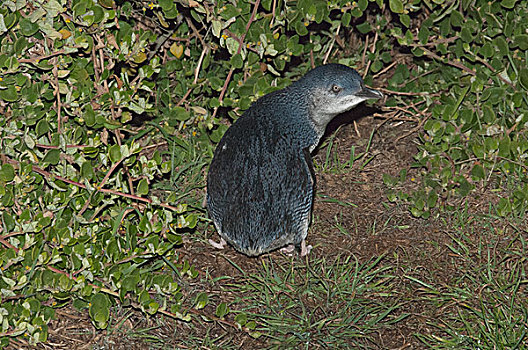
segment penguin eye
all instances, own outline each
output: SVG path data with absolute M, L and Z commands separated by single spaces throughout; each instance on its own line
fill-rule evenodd
M 334 84 L 333 86 L 332 84 L 331 91 L 336 94 L 340 92 L 343 89 L 339 86 Z

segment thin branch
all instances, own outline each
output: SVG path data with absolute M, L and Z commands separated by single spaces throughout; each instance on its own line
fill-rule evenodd
M 341 26 L 341 24 L 339 24 L 337 28 L 336 32 L 333 37 L 331 41 L 331 43 L 323 60 L 323 64 L 327 64 L 325 63 L 327 62 L 334 45 L 336 41 L 336 37 L 340 34 L 339 33 Z
M 39 148 L 50 149 L 59 149 L 63 147 L 59 146 L 49 145 L 39 144 L 34 145 Z M 90 145 L 65 145 L 66 148 L 83 148 L 90 147 Z
M 21 63 L 34 63 L 38 61 L 50 58 L 54 56 L 65 54 L 67 52 L 63 49 L 60 50 L 47 55 L 37 56 L 27 59 L 19 59 L 18 61 Z
M 53 76 L 54 74 L 55 91 L 54 91 L 56 99 L 57 119 L 57 131 L 60 135 L 61 131 L 61 108 L 60 91 L 58 75 L 58 67 L 59 66 L 55 65 L 52 70 Z
M 97 188 L 96 187 L 96 191 L 110 194 L 127 198 L 146 203 L 153 205 L 157 205 L 174 211 L 178 210 L 176 207 L 163 203 L 154 204 L 152 200 L 150 199 L 137 196 L 109 189 Z M 88 190 L 87 186 L 81 183 L 67 179 L 61 176 L 48 172 L 33 164 L 32 166 L 32 170 L 48 178 L 53 178 L 78 187 Z M 20 166 L 18 162 L 13 160 L 6 157 L 7 162 L 13 165 Z
M 193 84 L 196 84 L 198 80 L 198 76 L 200 71 L 203 60 L 206 54 L 209 50 L 209 47 L 206 45 L 203 49 L 200 57 L 196 68 L 195 70 L 195 74 Z
M 254 21 L 256 14 L 257 11 L 260 4 L 260 0 L 256 0 L 253 9 L 251 16 L 246 26 L 245 32 L 242 36 L 239 41 L 239 46 L 237 50 L 237 54 L 240 54 L 241 51 L 244 43 L 245 38 L 253 21 Z M 225 82 L 220 94 L 219 101 L 222 102 L 225 94 L 227 90 L 228 85 L 231 79 L 234 69 L 234 67 L 231 67 L 226 78 Z M 216 114 L 216 110 L 215 108 L 215 112 Z
M 435 53 L 424 47 L 420 47 L 421 51 L 422 49 L 426 55 L 433 58 L 446 63 L 450 65 L 460 69 L 472 75 L 476 75 L 475 71 L 458 62 L 449 60 L 449 59 L 446 61 L 441 57 Z

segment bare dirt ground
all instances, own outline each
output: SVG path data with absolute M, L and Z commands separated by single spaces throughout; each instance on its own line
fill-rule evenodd
M 308 243 L 314 247 L 311 255 L 317 257 L 354 256 L 363 261 L 385 254 L 383 264 L 393 266 L 396 273 L 411 275 L 419 279 L 449 279 L 456 273 L 448 262 L 447 242 L 448 237 L 437 220 L 424 220 L 413 218 L 405 207 L 388 202 L 382 177 L 383 173 L 397 175 L 401 169 L 410 169 L 416 149 L 414 142 L 415 133 L 398 140 L 416 126 L 408 123 L 387 122 L 368 116 L 358 119 L 355 126 L 348 114 L 330 126 L 330 133 L 342 124 L 334 134 L 333 147 L 342 163 L 349 159 L 351 146 L 357 146 L 356 155 L 367 149 L 369 135 L 375 130 L 368 156 L 356 161 L 352 167 L 337 171 L 320 169 L 326 158 L 325 149 L 319 150 L 315 157 L 317 180 L 317 193 L 314 206 L 314 219 L 308 237 Z M 227 322 L 207 322 L 197 314 L 191 324 L 157 316 L 147 319 L 137 311 L 115 308 L 111 330 L 99 331 L 94 329 L 87 313 L 80 313 L 69 307 L 57 310 L 57 320 L 50 325 L 48 343 L 37 345 L 37 349 L 136 349 L 159 348 L 189 348 L 193 338 L 198 345 L 204 338 L 217 339 L 216 343 L 202 347 L 254 349 L 272 345 L 265 336 L 255 339 Z M 204 291 L 213 297 L 212 304 L 204 309 L 205 313 L 214 314 L 214 305 L 221 301 L 236 301 L 243 296 L 229 288 L 230 284 L 262 269 L 263 263 L 272 260 L 278 264 L 290 264 L 292 259 L 276 252 L 257 258 L 249 258 L 237 253 L 231 248 L 220 251 L 207 244 L 205 238 L 218 239 L 210 226 L 205 237 L 186 237 L 184 245 L 179 249 L 182 258 L 186 259 L 201 272 L 200 278 L 181 285 L 189 295 Z M 426 347 L 412 334 L 428 331 L 427 321 L 437 316 L 438 311 L 414 297 L 416 289 L 409 285 L 410 281 L 402 277 L 394 281 L 394 295 L 402 305 L 397 312 L 411 315 L 389 327 L 382 328 L 371 342 L 372 349 L 421 349 Z M 129 333 L 143 328 L 142 336 L 128 337 Z M 29 348 L 25 343 L 13 343 L 14 348 Z M 362 167 L 372 155 L 372 160 Z M 243 268 L 243 274 L 236 266 Z M 352 205 L 343 205 L 336 201 Z

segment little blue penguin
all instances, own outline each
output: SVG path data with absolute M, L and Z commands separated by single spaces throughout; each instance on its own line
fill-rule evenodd
M 216 148 L 207 177 L 207 205 L 210 215 L 221 238 L 220 243 L 210 242 L 221 249 L 227 241 L 237 250 L 249 256 L 256 256 L 282 247 L 290 253 L 296 247 L 301 247 L 301 256 L 308 254 L 310 247 L 305 244 L 311 217 L 315 179 L 311 157 L 311 153 L 318 144 L 325 131 L 327 124 L 336 116 L 351 109 L 363 101 L 369 99 L 380 99 L 383 95 L 379 91 L 366 87 L 360 75 L 352 68 L 339 64 L 327 64 L 313 69 L 300 79 L 287 87 L 258 98 L 226 132 Z

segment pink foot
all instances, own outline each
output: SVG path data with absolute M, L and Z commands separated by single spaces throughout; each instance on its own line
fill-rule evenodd
M 227 243 L 222 237 L 219 243 L 218 243 L 210 239 L 208 241 L 212 246 L 218 249 L 224 249 L 227 244 Z
M 286 255 L 291 256 L 292 256 L 295 249 L 295 246 L 292 244 L 289 245 L 280 249 L 280 252 Z
M 312 246 L 310 245 L 307 246 L 305 240 L 302 240 L 301 245 L 301 257 L 303 257 L 309 254 L 312 249 Z

